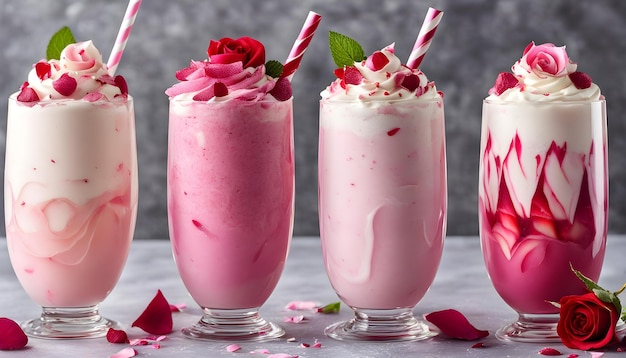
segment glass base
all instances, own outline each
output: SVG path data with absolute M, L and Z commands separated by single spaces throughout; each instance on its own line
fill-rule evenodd
M 556 330 L 557 323 L 559 318 L 559 314 L 519 314 L 518 320 L 499 329 L 496 333 L 496 337 L 501 340 L 506 341 L 537 343 L 557 343 L 561 342 Z
M 273 340 L 281 337 L 286 333 L 281 327 L 265 320 L 259 315 L 258 308 L 248 309 L 213 309 L 203 308 L 204 315 L 197 323 L 190 327 L 183 328 L 182 332 L 186 337 L 197 339 L 215 341 L 252 341 L 256 342 Z
M 426 324 L 416 319 L 413 315 L 412 308 L 397 309 L 391 310 L 381 310 L 361 309 L 353 308 L 355 312 L 355 318 L 348 321 L 340 322 L 334 324 L 327 327 L 324 332 L 329 337 L 337 340 L 356 341 L 417 341 L 427 339 L 437 334 L 429 330 Z
M 120 326 L 118 322 L 109 320 L 99 315 L 97 304 L 96 306 L 73 308 L 61 308 L 43 307 L 43 311 L 41 316 L 35 319 L 22 323 L 21 327 L 28 336 L 39 338 L 54 339 L 100 338 L 106 336 L 108 330 L 111 328 L 119 329 Z

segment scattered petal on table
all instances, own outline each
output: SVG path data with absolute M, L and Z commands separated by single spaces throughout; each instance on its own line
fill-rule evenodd
M 433 312 L 424 316 L 424 318 L 436 326 L 446 335 L 453 338 L 465 340 L 476 340 L 488 336 L 489 332 L 485 330 L 478 330 L 471 324 L 463 314 L 456 310 L 452 309 Z
M 115 354 L 110 356 L 110 358 L 129 358 L 133 357 L 137 355 L 137 351 L 135 349 L 131 348 L 124 348 Z
M 542 355 L 553 356 L 558 356 L 562 355 L 562 353 L 554 348 L 547 347 L 542 349 L 538 352 L 538 353 Z
M 311 301 L 291 301 L 293 302 L 289 302 L 286 306 L 285 309 L 290 310 L 311 310 L 316 309 L 319 305 L 315 302 Z
M 15 350 L 20 349 L 26 346 L 28 342 L 28 338 L 21 328 L 18 323 L 10 319 L 5 317 L 0 317 L 0 350 Z
M 298 315 L 296 316 L 285 317 L 284 319 L 284 322 L 289 323 L 299 323 L 306 319 L 305 318 L 303 315 Z
M 160 290 L 158 290 L 155 296 L 143 312 L 132 324 L 133 327 L 139 327 L 148 333 L 161 335 L 171 333 L 173 326 L 172 314 L 169 303 L 167 301 Z
M 236 344 L 232 344 L 228 346 L 227 345 L 226 350 L 229 352 L 235 352 L 241 349 L 242 348 L 238 345 Z

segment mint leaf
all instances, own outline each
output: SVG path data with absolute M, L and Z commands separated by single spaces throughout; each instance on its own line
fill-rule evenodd
M 335 63 L 338 67 L 351 66 L 355 64 L 353 63 L 363 61 L 365 57 L 363 49 L 359 43 L 351 38 L 336 32 L 330 31 L 329 34 L 329 45 L 332 57 Z
M 269 60 L 265 65 L 266 71 L 266 75 L 267 75 L 274 78 L 279 78 L 283 71 L 283 65 L 279 61 L 273 60 Z
M 47 60 L 56 59 L 60 59 L 60 55 L 63 49 L 68 45 L 76 42 L 76 41 L 69 27 L 65 26 L 55 33 L 50 40 L 46 52 L 46 56 Z
M 317 309 L 317 312 L 326 314 L 333 313 L 337 313 L 339 312 L 341 303 L 339 302 L 335 302 L 326 305 L 322 307 Z

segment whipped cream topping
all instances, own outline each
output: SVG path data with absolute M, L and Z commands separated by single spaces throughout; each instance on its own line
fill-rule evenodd
M 167 89 L 165 93 L 172 99 L 179 100 L 189 100 L 213 102 L 232 100 L 254 101 L 269 100 L 278 100 L 270 93 L 274 88 L 279 80 L 267 75 L 265 65 L 243 68 L 243 63 L 239 61 L 230 63 L 212 63 L 208 60 L 202 61 L 191 61 L 190 66 L 180 70 L 176 73 L 176 77 L 180 82 Z
M 422 71 L 410 68 L 402 64 L 400 60 L 394 53 L 394 43 L 379 51 L 375 52 L 365 60 L 335 71 L 338 78 L 334 81 L 320 94 L 322 98 L 332 101 L 358 101 L 366 103 L 373 102 L 414 100 L 418 98 L 428 100 L 441 98 L 443 96 L 436 89 L 434 82 L 430 82 Z
M 93 44 L 91 40 L 68 45 L 63 50 L 59 60 L 40 61 L 34 65 L 28 76 L 28 81 L 21 87 L 22 94 L 26 90 L 31 94 L 29 102 L 34 102 L 38 100 L 32 95 L 33 91 L 40 101 L 64 99 L 82 99 L 93 101 L 102 99 L 111 100 L 118 98 L 125 99 L 127 94 L 126 83 L 121 76 L 113 77 L 109 75 L 107 67 L 103 62 L 100 51 Z
M 519 102 L 527 101 L 546 102 L 591 101 L 603 98 L 600 88 L 585 74 L 577 71 L 577 64 L 571 61 L 565 51 L 565 46 L 557 47 L 552 44 L 536 45 L 532 43 L 527 46 L 521 59 L 512 66 L 512 73 L 519 83 L 499 93 L 497 89 L 498 83 L 490 90 L 488 100 Z M 589 79 L 587 83 L 577 83 L 573 80 L 579 73 Z

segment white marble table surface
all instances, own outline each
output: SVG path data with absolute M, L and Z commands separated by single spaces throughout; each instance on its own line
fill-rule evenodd
M 174 315 L 174 330 L 162 343 L 159 350 L 146 346 L 135 347 L 139 357 L 255 357 L 247 352 L 265 347 L 272 353 L 286 353 L 304 357 L 537 357 L 540 349 L 547 346 L 560 350 L 565 358 L 571 353 L 577 353 L 581 357 L 591 357 L 590 353 L 568 349 L 560 344 L 513 344 L 499 341 L 492 335 L 499 326 L 515 319 L 516 315 L 497 295 L 485 272 L 478 237 L 447 237 L 440 269 L 430 290 L 414 310 L 417 316 L 441 309 L 454 308 L 464 313 L 477 328 L 488 330 L 492 334 L 481 341 L 487 348 L 471 348 L 474 342 L 451 340 L 440 335 L 427 341 L 394 343 L 354 343 L 338 342 L 324 336 L 323 328 L 337 320 L 351 318 L 351 311 L 343 305 L 340 313 L 327 315 L 305 312 L 306 321 L 298 324 L 282 323 L 283 319 L 296 313 L 284 310 L 284 305 L 293 300 L 309 300 L 328 303 L 338 300 L 327 279 L 322 262 L 319 238 L 294 238 L 284 274 L 278 286 L 261 311 L 264 317 L 282 325 L 287 333 L 284 339 L 262 343 L 239 343 L 242 349 L 234 354 L 226 350 L 227 343 L 214 343 L 187 339 L 180 334 L 180 329 L 195 322 L 200 317 L 200 311 L 186 291 L 177 273 L 167 240 L 134 241 L 126 268 L 119 283 L 101 306 L 101 314 L 121 322 L 131 338 L 142 338 L 148 335 L 130 325 L 160 288 L 171 304 L 186 303 L 188 308 Z M 108 357 L 128 345 L 108 343 L 105 338 L 80 340 L 46 340 L 31 338 L 25 350 L 7 352 L 0 351 L 0 357 Z M 39 314 L 39 309 L 22 290 L 9 263 L 5 240 L 0 240 L 0 315 L 19 321 L 29 319 Z M 626 279 L 626 236 L 609 236 L 605 264 L 599 283 L 609 289 L 618 289 Z M 318 338 L 323 348 L 300 348 L 299 343 L 287 342 L 289 337 L 295 337 L 299 342 L 312 343 Z M 605 357 L 624 355 L 613 351 L 605 353 Z

